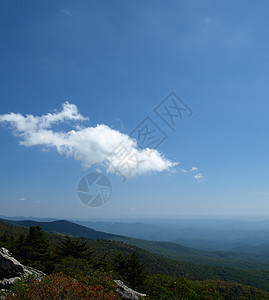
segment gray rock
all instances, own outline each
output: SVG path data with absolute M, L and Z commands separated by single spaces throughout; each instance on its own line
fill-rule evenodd
M 135 291 L 124 284 L 122 281 L 118 280 L 114 280 L 114 282 L 118 285 L 118 289 L 117 287 L 116 291 L 123 299 L 130 300 L 138 300 L 140 296 L 141 297 L 146 297 L 146 294 L 138 293 L 140 292 Z
M 42 276 L 45 275 L 42 271 L 37 270 L 33 268 L 22 265 L 21 263 L 11 256 L 8 250 L 4 248 L 0 248 L 0 289 L 6 289 L 13 285 L 14 281 L 23 277 L 30 275 Z
M 0 281 L 0 288 L 3 289 L 7 289 L 13 285 L 16 280 L 20 280 L 22 278 L 20 277 L 11 277 L 13 278 L 6 279 L 6 278 Z

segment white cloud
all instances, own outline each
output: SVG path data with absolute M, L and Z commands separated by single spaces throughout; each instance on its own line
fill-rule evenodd
M 197 171 L 199 169 L 197 167 L 193 166 L 190 170 L 190 172 Z
M 202 173 L 199 173 L 193 176 L 194 180 L 195 179 L 197 183 L 203 183 L 207 182 L 206 176 L 205 178 Z
M 23 197 L 22 197 L 18 199 L 21 201 L 25 201 L 27 199 Z
M 192 174 L 193 180 L 194 178 L 194 183 L 205 184 L 207 181 L 206 177 L 201 173 L 197 173 L 198 169 L 197 167 L 193 166 L 189 169 L 186 169 L 182 168 L 178 169 L 180 170 L 182 174 Z
M 173 162 L 166 158 L 157 150 L 148 148 L 142 150 L 138 149 L 136 141 L 128 136 L 103 124 L 100 124 L 94 127 L 90 127 L 82 128 L 75 122 L 89 120 L 80 114 L 76 105 L 65 102 L 62 107 L 61 111 L 47 114 L 40 116 L 28 115 L 24 116 L 19 113 L 12 113 L 0 115 L 0 123 L 7 124 L 14 130 L 14 134 L 21 139 L 20 144 L 26 146 L 38 146 L 50 148 L 55 148 L 59 153 L 80 161 L 84 168 L 88 168 L 94 165 L 105 167 L 108 172 L 115 173 L 114 166 L 118 166 L 118 171 L 125 176 L 141 175 L 153 171 L 159 172 L 170 169 L 175 166 L 178 162 Z M 137 168 L 130 173 L 130 169 L 122 163 L 119 167 L 117 159 L 112 153 L 121 143 L 127 150 L 138 162 Z M 68 131 L 55 130 L 54 126 L 68 122 L 72 122 L 76 125 L 76 129 Z M 130 162 L 131 166 L 135 166 L 137 162 Z

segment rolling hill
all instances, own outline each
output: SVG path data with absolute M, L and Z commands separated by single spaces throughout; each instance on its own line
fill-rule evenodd
M 51 233 L 61 233 L 61 234 L 74 236 L 91 238 L 96 239 L 113 239 L 120 238 L 124 239 L 124 237 L 99 231 L 94 230 L 84 226 L 78 225 L 78 224 L 63 220 L 60 220 L 48 222 L 44 222 L 28 220 L 17 221 L 11 220 L 0 219 L 0 222 L 6 223 L 6 224 L 24 227 L 28 228 L 32 226 L 40 225 L 44 231 L 47 231 Z
M 98 239 L 82 237 L 77 237 L 78 240 L 82 241 L 86 241 L 90 249 L 94 251 L 94 257 L 99 258 L 106 254 L 108 260 L 112 262 L 116 254 L 121 253 L 125 255 L 135 251 L 145 264 L 145 269 L 148 274 L 161 274 L 180 277 L 182 275 L 191 280 L 212 280 L 219 281 L 219 280 L 239 283 L 259 288 L 265 291 L 269 291 L 269 271 L 247 270 L 216 266 L 207 266 L 185 262 L 168 258 L 149 252 L 138 247 L 114 240 Z M 17 237 L 21 234 L 24 234 L 29 230 L 18 225 L 10 225 L 0 222 L 0 235 L 5 234 Z M 56 245 L 62 242 L 65 238 L 60 234 L 45 233 L 50 241 L 51 245 Z M 23 224 L 29 226 L 31 222 L 23 223 Z M 59 221 L 63 225 L 67 223 Z M 33 224 L 37 225 L 35 221 Z M 66 233 L 67 229 L 64 230 Z
M 268 263 L 269 257 L 265 255 L 250 254 L 216 251 L 212 252 L 199 250 L 177 244 L 170 242 L 158 242 L 132 238 L 94 230 L 89 228 L 69 221 L 61 220 L 49 222 L 41 222 L 28 220 L 16 221 L 5 220 L 1 219 L 1 221 L 7 224 L 19 226 L 28 228 L 34 225 L 40 225 L 44 231 L 49 231 L 47 232 L 74 236 L 75 237 L 83 237 L 95 239 L 100 239 L 120 241 L 130 245 L 135 246 L 150 252 L 164 256 L 168 258 L 179 260 L 183 262 L 195 263 L 196 264 L 235 268 L 251 270 L 265 270 L 269 268 Z

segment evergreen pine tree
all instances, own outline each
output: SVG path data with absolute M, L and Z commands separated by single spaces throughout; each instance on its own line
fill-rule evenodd
M 3 247 L 8 248 L 10 243 L 8 242 L 10 241 L 9 238 L 6 234 L 3 234 L 0 238 L 0 247 Z
M 127 259 L 120 253 L 115 256 L 113 264 L 113 267 L 115 271 L 116 272 L 125 279 L 126 279 L 127 271 Z
M 66 238 L 64 242 L 59 246 L 57 247 L 55 251 L 59 259 L 62 259 L 67 257 L 82 258 L 90 258 L 91 252 L 86 252 L 88 249 L 86 242 L 80 242 L 68 236 L 66 236 Z
M 126 278 L 129 285 L 134 289 L 143 289 L 143 287 L 145 279 L 144 267 L 144 263 L 142 263 L 138 255 L 134 252 L 132 252 L 128 258 L 127 261 L 127 271 Z
M 20 260 L 23 259 L 27 256 L 26 253 L 25 240 L 25 236 L 21 234 L 20 235 L 16 240 L 14 240 L 10 248 L 10 250 L 15 257 Z
M 111 266 L 107 258 L 107 254 L 104 254 L 101 258 L 95 265 L 94 267 L 99 269 L 100 268 L 101 268 L 106 271 L 110 270 L 111 268 Z
M 50 262 L 50 259 L 49 244 L 46 238 L 44 233 L 39 225 L 37 226 L 31 226 L 29 230 L 29 232 L 25 239 L 22 246 L 17 244 L 17 248 L 22 247 L 21 251 L 22 254 L 19 255 L 24 255 L 24 264 L 26 264 L 46 271 L 47 266 Z M 19 242 L 24 240 L 21 237 L 16 241 Z M 19 251 L 21 250 L 17 249 L 15 250 L 21 252 Z

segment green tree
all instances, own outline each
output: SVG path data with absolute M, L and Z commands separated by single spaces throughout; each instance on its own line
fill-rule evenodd
M 115 256 L 113 264 L 113 268 L 115 271 L 117 273 L 125 279 L 126 279 L 127 269 L 127 258 L 120 253 Z
M 10 247 L 11 242 L 9 237 L 5 234 L 4 233 L 1 237 L 0 235 L 0 247 L 3 247 L 9 249 Z
M 48 266 L 51 262 L 51 257 L 50 253 L 49 244 L 41 227 L 39 226 L 30 226 L 29 232 L 24 241 L 22 237 L 18 238 L 17 242 L 22 242 L 23 244 L 17 247 L 22 247 L 20 255 L 24 255 L 23 263 L 40 269 L 46 272 Z
M 128 258 L 127 261 L 127 271 L 126 278 L 128 283 L 132 288 L 137 289 L 143 289 L 144 285 L 145 277 L 144 267 L 144 263 L 142 263 L 138 255 L 134 252 L 132 252 Z
M 111 265 L 107 258 L 107 254 L 104 254 L 99 261 L 97 261 L 94 265 L 95 268 L 99 269 L 101 268 L 106 271 L 111 270 Z
M 121 254 L 116 255 L 114 259 L 113 267 L 116 272 L 120 275 L 121 275 L 126 284 L 135 289 L 143 289 L 146 275 L 144 271 L 144 263 L 142 263 L 138 255 L 134 252 L 133 252 L 127 257 L 126 257 Z
M 24 259 L 26 256 L 25 238 L 25 236 L 21 234 L 20 235 L 17 239 L 16 238 L 13 242 L 10 247 L 10 250 L 15 257 L 20 260 L 20 259 Z
M 64 242 L 54 250 L 56 254 L 60 260 L 67 257 L 82 258 L 86 258 L 89 260 L 92 253 L 91 251 L 88 251 L 88 247 L 86 243 L 87 242 L 80 242 L 68 236 L 66 236 L 66 238 Z

